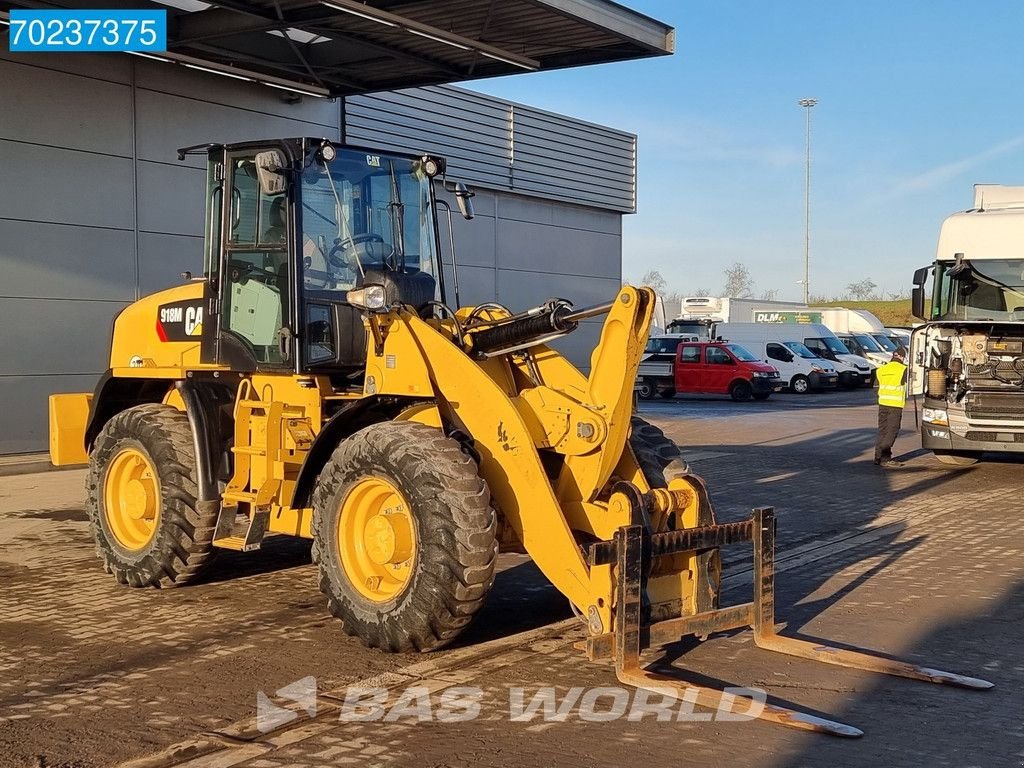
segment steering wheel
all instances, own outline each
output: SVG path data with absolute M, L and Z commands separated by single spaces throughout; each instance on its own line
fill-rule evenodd
M 384 243 L 383 237 L 378 234 L 372 233 L 361 233 L 345 239 L 339 238 L 334 240 L 334 245 L 327 255 L 327 260 L 335 266 L 342 267 L 350 267 L 351 257 L 346 256 L 345 252 L 354 247 L 361 244 L 378 242 Z
M 276 287 L 279 276 L 277 272 L 263 267 L 259 267 L 254 264 L 244 263 L 230 265 L 230 280 L 243 286 L 249 279 L 253 279 L 266 285 Z

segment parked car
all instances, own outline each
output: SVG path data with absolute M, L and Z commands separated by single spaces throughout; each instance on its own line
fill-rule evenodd
M 866 359 L 876 368 L 892 360 L 892 356 L 870 333 L 837 333 L 838 337 L 851 352 Z
M 835 334 L 823 324 L 788 324 L 779 326 L 779 333 L 789 334 L 785 338 L 803 343 L 815 354 L 833 363 L 839 375 L 840 386 L 851 388 L 859 386 L 872 386 L 874 382 L 874 366 L 865 358 L 852 353 Z
M 737 343 L 779 371 L 781 380 L 794 392 L 801 394 L 813 391 L 836 388 L 839 377 L 834 364 L 817 356 L 801 342 L 788 340 L 787 333 L 779 331 L 780 325 L 772 323 L 723 323 L 716 326 L 716 332 L 724 339 Z
M 718 341 L 714 342 L 684 342 L 679 345 L 679 351 L 675 361 L 675 380 L 673 393 L 728 394 L 736 401 L 765 400 L 776 390 L 784 386 L 776 368 L 762 362 L 748 350 L 736 343 Z

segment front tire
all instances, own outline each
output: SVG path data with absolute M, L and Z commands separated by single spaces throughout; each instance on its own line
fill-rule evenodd
M 741 402 L 745 402 L 750 400 L 752 396 L 752 388 L 750 382 L 743 380 L 733 382 L 729 392 L 730 396 L 734 401 Z
M 807 394 L 810 390 L 810 383 L 807 377 L 803 375 L 795 375 L 791 381 L 790 388 L 794 393 L 801 394 Z
M 92 449 L 87 480 L 87 507 L 92 535 L 105 568 L 121 583 L 136 587 L 174 587 L 193 581 L 212 560 L 217 508 L 197 503 L 196 466 L 191 428 L 186 415 L 171 407 L 158 404 L 145 404 L 118 413 L 105 424 Z
M 492 585 L 497 552 L 495 511 L 491 507 L 489 489 L 479 476 L 476 462 L 438 429 L 414 422 L 384 422 L 364 428 L 339 444 L 321 474 L 313 499 L 313 559 L 319 566 L 320 588 L 327 597 L 330 612 L 341 620 L 346 633 L 360 638 L 366 645 L 394 652 L 435 650 L 451 642 L 470 623 Z

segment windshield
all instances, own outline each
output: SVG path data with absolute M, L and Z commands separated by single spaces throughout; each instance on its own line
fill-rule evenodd
M 801 358 L 812 359 L 819 357 L 803 344 L 799 342 L 784 342 L 784 345 L 792 352 Z
M 435 273 L 435 239 L 429 180 L 419 161 L 342 149 L 331 163 L 315 160 L 303 171 L 301 189 L 302 233 L 302 257 L 305 289 L 324 290 L 349 290 L 368 269 Z
M 872 338 L 887 352 L 893 352 L 899 347 L 892 338 L 884 334 L 872 334 Z
M 994 259 L 981 261 L 966 260 L 959 265 L 948 263 L 940 263 L 936 266 L 932 306 L 932 318 L 938 320 L 1001 320 L 1018 321 L 1024 319 L 1024 259 Z
M 815 340 L 824 345 L 827 349 L 835 354 L 850 354 L 848 348 L 836 337 L 826 336 Z
M 873 337 L 867 334 L 854 334 L 854 338 L 866 351 L 878 353 L 884 352 L 884 349 L 880 345 Z
M 725 344 L 726 348 L 731 351 L 734 357 L 743 362 L 757 362 L 760 360 L 742 346 L 735 344 Z

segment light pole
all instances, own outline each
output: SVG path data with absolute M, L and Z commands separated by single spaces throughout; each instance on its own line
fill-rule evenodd
M 810 241 L 810 191 L 811 169 L 811 110 L 817 103 L 817 99 L 811 98 L 800 99 L 798 104 L 805 109 L 806 121 L 805 137 L 806 141 L 805 186 L 805 229 L 804 278 L 803 282 L 804 292 L 804 305 L 809 304 L 809 263 Z

